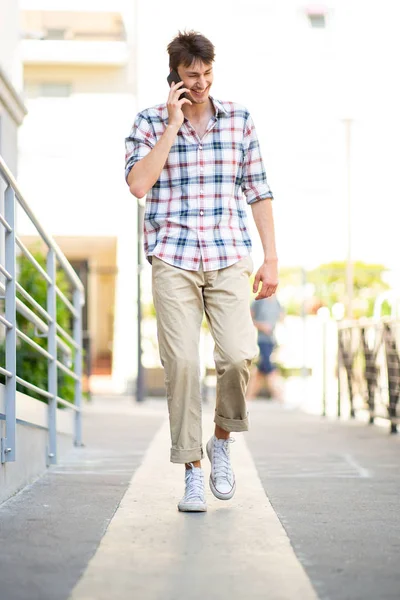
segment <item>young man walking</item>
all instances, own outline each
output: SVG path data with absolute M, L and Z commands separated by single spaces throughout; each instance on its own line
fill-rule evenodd
M 256 273 L 253 289 L 259 299 L 271 296 L 277 289 L 277 261 L 271 199 L 256 133 L 250 114 L 243 106 L 215 99 L 210 94 L 213 77 L 214 47 L 210 41 L 196 32 L 178 34 L 168 47 L 170 69 L 178 73 L 181 81 L 171 85 L 167 102 L 139 113 L 126 143 L 126 177 L 131 193 L 138 198 L 146 196 L 144 239 L 146 256 L 152 265 L 153 298 L 156 310 L 160 357 L 164 368 L 171 432 L 171 462 L 185 464 L 185 493 L 177 508 L 182 511 L 206 511 L 203 472 L 201 466 L 203 455 L 199 361 L 200 328 L 204 312 L 216 345 L 214 353 L 217 376 L 215 433 L 205 447 L 211 464 L 210 488 L 217 499 L 228 500 L 234 495 L 236 486 L 229 453 L 230 432 L 248 431 L 248 418 L 245 398 L 251 362 L 257 353 L 256 336 L 250 313 L 249 278 L 252 272 L 251 241 L 248 233 L 245 202 L 251 205 L 253 216 L 264 248 L 264 261 Z

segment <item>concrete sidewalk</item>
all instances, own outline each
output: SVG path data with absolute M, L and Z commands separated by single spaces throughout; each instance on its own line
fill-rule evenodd
M 388 427 L 369 426 L 358 421 L 341 422 L 298 412 L 282 412 L 280 407 L 255 404 L 252 408 L 252 428 L 246 439 L 265 491 L 284 527 L 298 556 L 321 599 L 338 600 L 398 600 L 400 587 L 400 435 L 388 435 Z
M 127 398 L 95 399 L 85 415 L 85 449 L 74 449 L 67 460 L 0 507 L 0 600 L 115 600 L 134 597 L 143 600 L 201 600 L 264 598 L 270 600 L 324 599 L 339 600 L 385 600 L 399 598 L 400 573 L 399 562 L 400 521 L 398 517 L 400 482 L 400 440 L 378 427 L 369 427 L 362 423 L 338 423 L 261 401 L 251 404 L 251 432 L 237 435 L 231 450 L 238 486 L 234 500 L 224 503 L 216 500 L 207 489 L 208 514 L 178 514 L 176 504 L 183 492 L 183 469 L 168 462 L 169 439 L 164 400 L 152 400 L 138 407 Z M 212 429 L 213 406 L 204 406 L 204 442 Z
M 250 590 L 253 599 L 271 598 L 278 599 L 301 598 L 305 600 L 312 600 L 316 598 L 311 585 L 294 553 L 284 530 L 266 497 L 242 435 L 236 435 L 237 446 L 232 452 L 240 491 L 234 502 L 220 502 L 207 492 L 208 512 L 200 514 L 181 514 L 176 509 L 176 503 L 182 494 L 183 469 L 168 462 L 169 428 L 166 422 L 153 442 L 142 465 L 135 475 L 114 518 L 85 574 L 70 600 L 143 598 L 147 600 L 204 599 L 220 600 L 246 598 Z M 207 437 L 212 434 L 211 427 L 207 427 Z M 207 482 L 210 469 L 205 465 Z

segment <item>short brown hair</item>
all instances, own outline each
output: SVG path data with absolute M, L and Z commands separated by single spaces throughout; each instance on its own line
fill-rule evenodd
M 188 68 L 194 61 L 199 60 L 206 64 L 211 64 L 215 58 L 215 52 L 214 45 L 205 37 L 199 33 L 194 31 L 180 32 L 169 44 L 167 48 L 169 55 L 169 64 L 170 68 L 176 70 L 181 64 Z

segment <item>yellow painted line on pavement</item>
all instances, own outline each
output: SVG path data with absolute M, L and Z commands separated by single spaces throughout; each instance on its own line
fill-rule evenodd
M 96 552 L 69 600 L 211 600 L 316 600 L 317 596 L 303 568 L 296 557 L 286 533 L 266 496 L 243 435 L 235 433 L 236 443 L 231 445 L 232 462 L 237 480 L 237 491 L 233 499 L 226 502 L 215 499 L 208 487 L 209 465 L 205 459 L 208 513 L 179 513 L 176 505 L 183 494 L 184 467 L 169 463 L 169 427 L 166 421 L 155 437 L 133 478 Z M 212 428 L 210 424 L 206 432 L 211 435 Z

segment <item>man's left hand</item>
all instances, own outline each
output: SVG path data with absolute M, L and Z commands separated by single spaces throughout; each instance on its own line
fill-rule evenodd
M 258 300 L 270 297 L 275 293 L 278 285 L 278 270 L 277 261 L 272 261 L 270 262 L 266 262 L 261 266 L 257 272 L 254 280 L 253 289 L 253 293 L 258 293 L 255 299 Z M 260 283 L 263 285 L 259 291 Z

